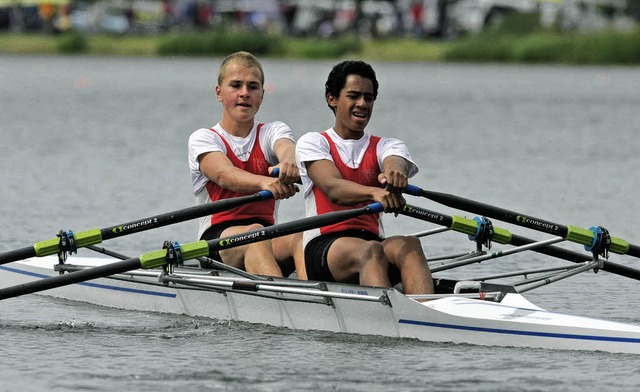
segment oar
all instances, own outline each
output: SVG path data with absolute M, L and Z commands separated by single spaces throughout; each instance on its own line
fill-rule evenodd
M 478 221 L 453 215 L 450 216 L 410 205 L 405 205 L 401 214 L 443 226 L 455 231 L 473 236 L 478 232 L 478 227 L 480 223 Z M 577 263 L 594 260 L 590 256 L 555 246 L 548 245 L 544 247 L 533 249 L 533 251 L 569 261 Z M 537 241 L 510 233 L 508 230 L 493 226 L 494 234 L 491 240 L 498 243 L 519 246 L 528 245 Z M 607 261 L 603 261 L 603 270 L 612 273 L 638 280 L 640 280 L 640 270 Z
M 417 196 L 421 196 L 450 207 L 471 212 L 520 226 L 554 235 L 559 236 L 569 241 L 588 246 L 593 246 L 596 239 L 596 233 L 590 230 L 570 225 L 563 225 L 516 212 L 497 207 L 449 194 L 424 190 L 416 186 L 410 185 L 405 191 L 405 193 Z M 610 251 L 619 254 L 625 254 L 636 257 L 640 257 L 640 246 L 629 244 L 626 240 L 614 237 L 611 237 Z
M 384 209 L 381 203 L 372 203 L 364 207 L 328 213 L 259 229 L 227 237 L 207 241 L 203 240 L 182 245 L 177 245 L 171 253 L 166 249 L 159 250 L 144 254 L 139 257 L 48 278 L 6 288 L 0 289 L 0 299 L 5 299 L 59 287 L 80 282 L 122 273 L 132 270 L 142 268 L 146 269 L 160 267 L 166 265 L 168 257 L 174 257 L 179 254 L 183 260 L 187 260 L 206 256 L 212 251 L 218 251 L 260 241 L 320 227 L 335 223 L 364 214 L 381 213 Z
M 185 221 L 228 210 L 252 202 L 270 199 L 274 196 L 268 191 L 264 190 L 254 194 L 221 200 L 203 205 L 195 206 L 138 220 L 101 229 L 93 229 L 73 234 L 76 249 L 100 243 L 106 240 Z M 40 257 L 55 254 L 61 251 L 60 237 L 50 239 L 38 242 L 34 245 L 0 254 L 0 265 L 33 257 Z

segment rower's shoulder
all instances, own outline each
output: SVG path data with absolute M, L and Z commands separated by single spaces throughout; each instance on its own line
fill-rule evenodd
M 273 130 L 277 131 L 282 130 L 291 130 L 290 126 L 286 123 L 280 120 L 273 120 L 275 121 L 263 122 L 259 122 L 258 125 L 261 129 L 262 130 L 272 131 Z

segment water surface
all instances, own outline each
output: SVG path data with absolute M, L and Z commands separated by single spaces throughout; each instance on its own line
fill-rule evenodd
M 476 391 L 528 391 L 637 390 L 638 357 L 627 355 L 437 344 L 408 340 L 299 331 L 181 316 L 128 312 L 31 295 L 0 302 L 0 391 L 101 390 L 171 391 L 178 390 L 242 391 L 323 390 L 348 391 L 412 391 L 435 390 Z M 370 130 L 406 140 L 421 171 L 411 182 L 421 187 L 463 196 L 564 224 L 607 227 L 613 235 L 637 244 L 640 143 L 636 137 L 640 126 L 640 69 L 635 68 L 374 63 L 381 85 Z M 175 59 L 1 56 L 0 61 L 1 110 L 0 209 L 4 230 L 0 238 L 0 251 L 13 250 L 54 236 L 61 229 L 78 231 L 105 227 L 193 205 L 186 156 L 186 139 L 195 128 L 214 125 L 221 113 L 213 93 L 219 59 Z M 333 62 L 284 61 L 264 59 L 267 95 L 258 117 L 263 121 L 282 119 L 299 135 L 328 128 L 334 119 L 323 100 L 323 84 Z M 533 303 L 551 310 L 639 323 L 640 294 L 637 281 L 602 272 L 581 275 L 526 294 Z M 161 247 L 164 240 L 194 241 L 197 223 L 187 222 L 110 241 L 104 246 L 135 256 Z M 537 254 L 525 254 L 446 272 L 439 276 L 462 277 L 559 264 Z M 429 256 L 474 247 L 462 234 L 447 233 L 422 240 Z M 411 233 L 434 227 L 419 221 L 384 216 L 389 235 Z M 282 203 L 281 221 L 302 218 L 302 199 L 298 196 Z M 409 203 L 436 211 L 474 217 L 426 200 L 409 197 Z M 546 236 L 495 222 L 518 234 L 540 239 Z M 637 260 L 613 255 L 611 261 L 636 267 Z

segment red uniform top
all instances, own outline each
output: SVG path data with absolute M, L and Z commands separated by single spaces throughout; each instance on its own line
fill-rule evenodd
M 380 137 L 374 136 L 370 136 L 370 142 L 364 154 L 363 159 L 358 168 L 349 168 L 341 159 L 335 144 L 325 131 L 320 134 L 328 141 L 331 156 L 336 167 L 343 178 L 366 186 L 379 187 L 380 183 L 377 176 L 381 173 L 378 163 L 377 154 L 377 147 Z M 331 225 L 325 226 L 320 228 L 320 233 L 324 234 L 351 229 L 366 230 L 380 236 L 379 218 L 380 220 L 380 214 L 366 214 Z M 317 214 L 350 209 L 366 206 L 370 203 L 365 202 L 350 206 L 342 206 L 331 202 L 327 196 L 313 185 L 313 192 L 316 204 Z
M 211 226 L 234 220 L 251 219 L 261 220 L 274 224 L 275 199 L 268 200 L 246 204 L 229 210 L 216 213 L 211 216 Z M 259 136 L 262 123 L 257 126 L 256 140 L 252 149 L 249 157 L 246 162 L 241 161 L 233 152 L 233 150 L 226 140 L 218 132 L 211 128 L 212 131 L 218 134 L 224 143 L 226 148 L 226 155 L 233 165 L 248 172 L 259 175 L 269 176 L 268 169 L 270 165 L 266 159 L 261 149 Z M 210 180 L 206 185 L 207 192 L 212 202 L 219 200 L 248 195 L 251 193 L 240 193 L 225 189 Z

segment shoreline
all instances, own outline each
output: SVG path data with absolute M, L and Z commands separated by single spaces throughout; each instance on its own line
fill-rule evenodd
M 346 38 L 326 40 L 279 37 L 260 37 L 250 35 L 194 32 L 190 33 L 158 35 L 126 35 L 120 36 L 67 34 L 53 35 L 0 33 L 0 53 L 105 56 L 132 56 L 155 57 L 178 56 L 219 57 L 237 50 L 248 50 L 260 56 L 273 58 L 318 60 L 356 57 L 368 61 L 393 61 L 443 63 L 447 62 L 464 63 L 560 64 L 577 65 L 640 65 L 640 29 L 628 32 L 606 32 L 564 35 L 543 32 L 523 35 L 497 35 L 483 34 L 452 41 L 421 40 L 409 37 L 377 40 Z

